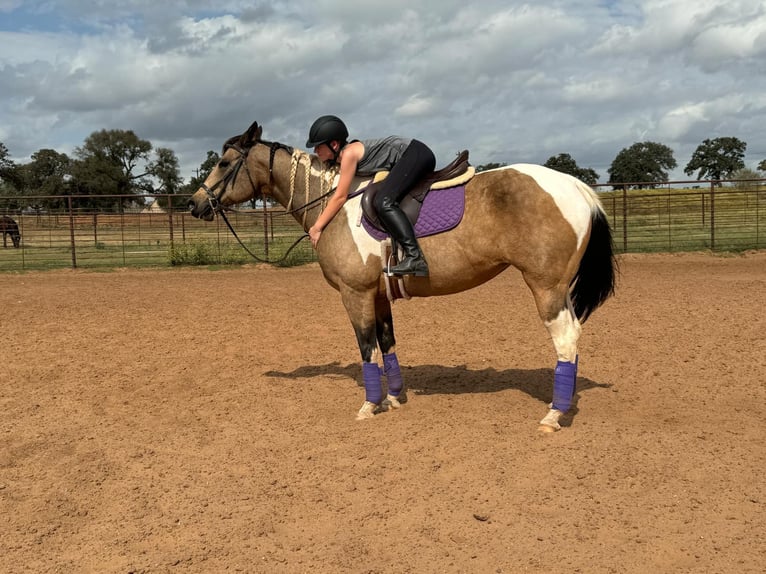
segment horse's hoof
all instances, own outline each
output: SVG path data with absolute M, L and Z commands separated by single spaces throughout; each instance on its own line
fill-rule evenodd
M 548 413 L 539 423 L 538 431 L 545 433 L 552 433 L 561 429 L 559 422 L 560 417 L 564 414 L 560 411 L 555 409 L 550 409 Z
M 397 397 L 389 394 L 386 398 L 384 402 L 388 404 L 392 409 L 397 409 L 401 408 L 402 404 L 406 403 L 407 399 L 406 400 L 406 395 L 403 393 Z
M 369 401 L 365 401 L 356 416 L 356 420 L 364 420 L 373 418 L 377 414 L 386 410 L 382 405 L 378 405 Z

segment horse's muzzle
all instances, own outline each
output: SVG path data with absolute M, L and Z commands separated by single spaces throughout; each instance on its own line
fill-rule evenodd
M 191 214 L 193 217 L 207 221 L 213 221 L 215 214 L 209 201 L 204 201 L 200 207 L 197 202 L 192 199 L 190 199 L 187 205 Z

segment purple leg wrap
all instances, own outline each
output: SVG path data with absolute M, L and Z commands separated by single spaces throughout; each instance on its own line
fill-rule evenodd
M 383 397 L 381 379 L 381 371 L 377 363 L 367 362 L 363 362 L 363 379 L 365 390 L 365 400 L 377 404 L 381 404 Z
M 577 363 L 578 359 L 573 363 L 558 361 L 555 370 L 552 408 L 560 411 L 564 413 L 568 411 L 571 406 L 575 390 L 575 386 L 577 371 Z
M 403 379 L 397 357 L 395 353 L 383 354 L 383 371 L 387 379 L 388 393 L 395 397 L 399 396 L 403 387 Z

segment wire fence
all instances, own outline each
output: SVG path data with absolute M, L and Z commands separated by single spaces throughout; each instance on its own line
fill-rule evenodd
M 239 264 L 253 261 L 219 218 L 212 222 L 201 221 L 191 216 L 185 209 L 172 207 L 172 201 L 178 202 L 178 196 L 161 196 L 150 208 L 102 210 L 78 207 L 78 202 L 89 203 L 87 198 L 65 197 L 66 207 L 55 209 L 27 209 L 9 214 L 17 224 L 21 239 L 19 248 L 13 249 L 10 237 L 7 238 L 7 248 L 0 250 L 0 271 L 70 268 L 108 268 L 138 266 L 165 266 L 179 264 Z M 282 258 L 288 250 L 304 233 L 300 225 L 281 208 L 268 207 L 240 210 L 227 215 L 238 236 L 253 253 L 264 260 L 276 261 Z M 283 264 L 292 265 L 316 261 L 315 255 L 307 239 L 299 243 L 290 253 L 290 257 Z M 0 198 L 0 214 L 6 214 L 4 198 Z M 34 197 L 38 205 L 52 197 Z M 118 201 L 127 197 L 114 196 Z
M 253 261 L 218 217 L 213 223 L 197 220 L 178 206 L 178 196 L 139 197 L 147 203 L 155 199 L 150 208 L 99 210 L 82 206 L 91 204 L 90 198 L 74 196 L 25 198 L 32 205 L 64 205 L 55 209 L 10 209 L 19 199 L 0 197 L 0 215 L 8 215 L 17 224 L 21 239 L 18 249 L 14 248 L 10 235 L 3 235 L 6 247 L 0 250 L 0 272 L 64 268 L 104 268 L 190 264 L 239 264 Z M 718 182 L 672 182 L 663 189 L 627 189 L 598 193 L 610 220 L 617 252 L 741 251 L 766 248 L 766 180 L 749 180 L 720 186 Z M 261 259 L 279 261 L 304 233 L 300 225 L 280 207 L 266 206 L 253 209 L 242 209 L 228 215 L 230 222 L 245 245 Z M 298 244 L 280 264 L 293 265 L 316 261 L 315 253 L 307 239 Z M 671 189 L 670 184 L 693 184 L 685 189 Z M 123 197 L 115 197 L 118 206 Z

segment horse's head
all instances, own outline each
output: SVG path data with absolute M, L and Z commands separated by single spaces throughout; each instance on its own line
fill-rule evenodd
M 223 148 L 221 158 L 198 190 L 193 194 L 188 203 L 191 214 L 195 217 L 209 221 L 213 220 L 216 213 L 225 206 L 244 202 L 260 192 L 261 188 L 268 184 L 268 174 L 265 178 L 255 170 L 249 170 L 247 159 L 250 152 L 261 140 L 262 129 L 255 121 L 244 134 L 228 139 Z
M 14 248 L 19 248 L 20 244 L 21 236 L 17 229 L 16 231 L 15 231 L 11 233 L 11 237 Z

